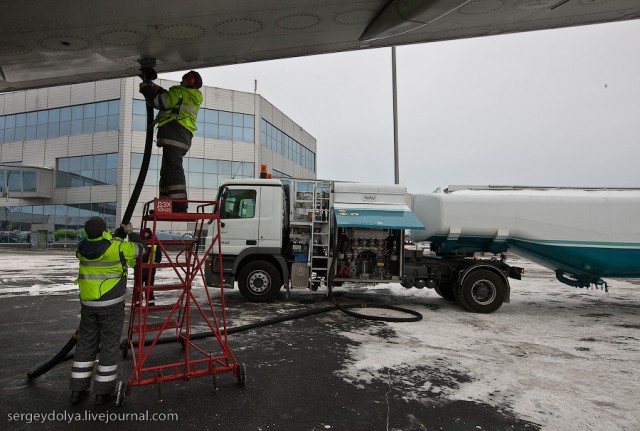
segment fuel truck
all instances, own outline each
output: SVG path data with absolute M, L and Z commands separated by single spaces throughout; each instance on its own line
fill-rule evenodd
M 506 252 L 511 251 L 555 271 L 558 280 L 572 286 L 606 285 L 601 277 L 640 277 L 640 218 L 632 216 L 640 213 L 640 189 L 575 189 L 565 188 L 466 186 L 451 187 L 432 193 L 410 195 L 403 185 L 376 185 L 334 181 L 286 178 L 282 179 L 241 179 L 224 181 L 218 191 L 222 255 L 215 249 L 206 257 L 205 278 L 209 286 L 218 284 L 221 259 L 225 289 L 237 287 L 248 301 L 265 302 L 274 299 L 282 287 L 318 289 L 321 285 L 330 289 L 346 284 L 398 283 L 407 288 L 429 288 L 473 312 L 491 313 L 510 300 L 510 279 L 521 279 L 524 269 L 506 263 Z M 405 231 L 410 231 L 413 242 L 428 242 L 428 250 L 405 246 Z M 216 223 L 209 225 L 208 241 L 215 235 Z

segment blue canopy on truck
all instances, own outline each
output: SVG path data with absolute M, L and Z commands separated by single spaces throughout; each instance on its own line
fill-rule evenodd
M 334 210 L 337 226 L 342 227 L 400 229 L 409 229 L 418 230 L 425 229 L 423 225 L 407 205 L 373 205 L 359 206 L 352 204 L 335 204 Z

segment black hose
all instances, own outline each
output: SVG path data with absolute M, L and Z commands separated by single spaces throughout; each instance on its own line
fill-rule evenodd
M 351 304 L 341 305 L 335 302 L 334 305 L 316 309 L 297 312 L 235 327 L 227 328 L 227 334 L 233 334 L 286 321 L 293 320 L 314 315 L 338 310 L 353 317 L 376 321 L 397 322 L 415 322 L 419 321 L 423 318 L 422 314 L 416 311 L 391 305 L 361 304 Z M 376 316 L 354 312 L 349 310 L 354 308 L 365 309 L 385 309 L 397 311 L 411 315 L 413 317 L 396 317 Z M 213 336 L 212 331 L 207 331 L 189 335 L 191 340 L 201 339 Z M 161 344 L 176 342 L 177 336 L 168 336 L 166 337 L 161 337 L 156 341 L 156 345 Z M 130 347 L 126 339 L 121 345 L 122 349 Z M 149 345 L 153 343 L 152 339 L 145 340 L 145 345 Z
M 122 219 L 122 224 L 126 225 L 130 222 L 136 205 L 146 178 L 147 173 L 150 162 L 151 153 L 153 146 L 153 119 L 154 109 L 151 101 L 147 100 L 146 106 L 147 126 L 144 153 L 140 171 L 133 191 Z
M 368 320 L 390 322 L 416 322 L 422 320 L 422 314 L 416 311 L 400 307 L 390 305 L 360 304 L 341 305 L 336 302 L 336 308 L 350 316 Z M 412 315 L 414 317 L 397 317 L 377 316 L 349 311 L 353 308 L 359 308 L 363 309 L 368 308 L 383 309 L 392 310 Z
M 41 375 L 47 372 L 59 363 L 67 359 L 69 354 L 77 342 L 79 330 L 76 330 L 72 336 L 60 351 L 52 358 L 36 366 L 27 372 L 27 378 L 32 379 Z M 73 354 L 70 355 L 73 357 Z
M 422 314 L 416 311 L 391 305 L 363 304 L 350 304 L 342 305 L 335 303 L 334 305 L 315 309 L 292 313 L 244 325 L 227 328 L 227 334 L 233 334 L 286 321 L 293 320 L 314 315 L 338 310 L 353 317 L 376 321 L 397 322 L 415 322 L 419 321 L 423 318 Z M 402 312 L 410 315 L 413 317 L 396 317 L 376 316 L 354 312 L 350 310 L 355 308 L 364 309 L 385 309 Z M 62 351 L 56 355 L 57 361 L 47 368 L 37 374 L 36 371 L 29 371 L 28 376 L 30 378 L 37 377 L 50 369 L 59 362 L 73 358 L 73 353 L 68 353 L 75 343 L 64 353 L 64 357 L 60 357 Z M 190 335 L 191 340 L 203 339 L 215 335 L 210 331 L 195 333 Z M 167 336 L 158 338 L 155 344 L 164 344 L 176 342 L 179 339 L 175 336 Z M 130 348 L 128 340 L 123 340 L 121 344 L 121 350 Z M 147 346 L 153 343 L 153 339 L 148 339 L 144 341 Z M 41 367 L 53 361 L 51 360 L 36 367 L 36 370 Z
M 153 146 L 153 116 L 154 112 L 152 103 L 148 100 L 146 105 L 147 125 L 144 155 L 139 174 L 133 191 L 122 219 L 122 224 L 127 225 L 130 221 L 146 177 L 150 161 L 151 153 Z M 78 337 L 78 329 L 72 336 L 62 349 L 51 359 L 40 364 L 28 371 L 27 376 L 30 379 L 40 376 L 48 371 L 60 362 L 73 357 L 70 353 L 72 348 L 76 345 Z

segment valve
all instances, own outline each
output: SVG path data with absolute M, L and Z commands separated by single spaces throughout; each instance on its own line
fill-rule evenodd
M 141 73 L 139 76 L 142 80 L 142 81 L 146 83 L 150 83 L 157 79 L 157 73 L 153 67 L 141 67 L 140 69 Z

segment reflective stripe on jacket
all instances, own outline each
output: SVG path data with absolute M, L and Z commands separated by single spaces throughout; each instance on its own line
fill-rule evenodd
M 144 249 L 142 245 L 134 242 L 123 241 L 119 238 L 108 239 L 111 243 L 105 252 L 100 256 L 94 259 L 89 259 L 77 252 L 76 255 L 79 260 L 79 273 L 76 283 L 79 287 L 80 293 L 80 299 L 83 301 L 93 301 L 99 299 L 117 285 L 120 280 L 127 277 L 127 267 L 123 265 L 123 259 L 129 267 L 135 265 L 135 259 L 143 254 Z M 85 239 L 90 242 L 106 240 L 104 236 L 94 239 Z
M 202 94 L 199 90 L 179 85 L 172 87 L 167 91 L 161 93 L 156 96 L 153 101 L 155 108 L 160 110 L 154 122 L 161 126 L 171 121 L 175 120 L 192 134 L 196 131 L 196 118 L 201 104 L 203 100 Z

